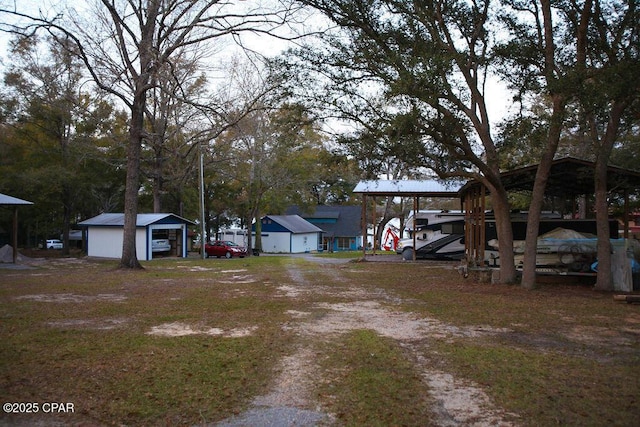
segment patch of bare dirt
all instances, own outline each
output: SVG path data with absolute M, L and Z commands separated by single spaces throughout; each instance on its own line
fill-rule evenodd
M 318 308 L 326 310 L 327 314 L 320 320 L 312 322 L 302 322 L 296 325 L 286 327 L 302 334 L 313 335 L 328 335 L 338 333 L 344 333 L 359 329 L 371 329 L 383 336 L 401 341 L 422 340 L 428 338 L 468 337 L 479 337 L 484 335 L 507 332 L 507 329 L 498 329 L 482 326 L 461 328 L 438 321 L 434 319 L 422 318 L 410 313 L 389 310 L 376 301 L 355 301 L 347 303 L 337 303 L 333 304 L 323 303 L 317 304 Z
M 460 380 L 448 373 L 432 370 L 423 370 L 423 377 L 436 401 L 436 405 L 433 409 L 438 417 L 438 425 L 443 427 L 464 426 L 472 425 L 477 427 L 492 426 L 510 426 L 514 424 L 505 420 L 505 412 L 495 406 L 489 397 L 479 387 Z M 512 418 L 515 414 L 509 414 Z
M 316 356 L 310 348 L 306 347 L 302 347 L 291 355 L 284 357 L 281 361 L 279 369 L 271 391 L 267 395 L 259 396 L 254 399 L 254 405 L 261 406 L 276 407 L 284 405 L 304 408 L 312 405 L 311 398 L 311 393 L 313 386 L 313 379 L 317 377 L 318 368 L 314 362 Z
M 226 330 L 219 328 L 212 327 L 206 328 L 200 328 L 181 322 L 172 322 L 156 326 L 153 326 L 147 334 L 152 335 L 171 337 L 194 335 L 206 335 L 228 337 L 243 337 L 251 335 L 258 327 L 235 328 Z

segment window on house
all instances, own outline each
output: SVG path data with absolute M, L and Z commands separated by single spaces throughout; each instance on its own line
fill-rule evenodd
M 347 237 L 338 237 L 337 240 L 337 248 L 342 250 L 346 250 L 350 249 L 350 243 L 351 239 Z

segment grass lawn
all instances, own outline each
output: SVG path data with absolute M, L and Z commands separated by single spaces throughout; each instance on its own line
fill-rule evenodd
M 331 414 L 334 425 L 440 425 L 433 388 L 427 380 L 435 372 L 446 372 L 466 384 L 476 384 L 505 415 L 503 419 L 516 425 L 636 426 L 640 417 L 640 305 L 614 302 L 611 294 L 599 293 L 583 285 L 544 285 L 530 292 L 515 286 L 476 284 L 459 276 L 451 266 L 424 262 L 343 262 L 338 255 L 322 254 L 319 261 L 283 256 L 264 256 L 241 259 L 161 259 L 143 263 L 144 271 L 116 270 L 116 262 L 81 259 L 49 259 L 32 269 L 0 269 L 0 394 L 3 402 L 38 403 L 37 414 L 0 414 L 0 423 L 94 425 L 202 425 L 224 420 L 251 407 L 255 397 L 269 394 L 283 368 L 282 363 L 305 346 L 315 355 L 310 406 Z M 414 339 L 383 335 L 373 318 L 350 328 L 337 324 L 327 333 L 312 328 L 324 322 L 328 325 L 337 306 L 343 307 L 347 316 L 353 304 L 371 307 L 396 319 L 428 319 L 433 328 Z M 73 404 L 73 413 L 51 413 L 51 402 Z

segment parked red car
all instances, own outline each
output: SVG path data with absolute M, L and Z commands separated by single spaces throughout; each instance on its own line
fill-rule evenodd
M 235 243 L 231 241 L 223 241 L 220 240 L 205 244 L 205 257 L 207 258 L 213 256 L 220 258 L 224 256 L 224 257 L 228 258 L 237 257 L 243 258 L 247 255 L 247 251 L 245 247 L 240 246 Z

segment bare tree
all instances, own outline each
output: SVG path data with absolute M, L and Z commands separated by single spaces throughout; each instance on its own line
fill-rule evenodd
M 23 22 L 4 26 L 4 30 L 28 34 L 39 29 L 46 29 L 55 40 L 70 48 L 74 54 L 81 58 L 91 76 L 99 87 L 119 99 L 130 111 L 129 141 L 127 151 L 127 171 L 125 195 L 125 218 L 123 248 L 120 266 L 126 268 L 142 268 L 137 258 L 135 240 L 140 180 L 140 163 L 142 142 L 147 137 L 144 126 L 144 118 L 148 93 L 156 83 L 154 77 L 160 68 L 177 66 L 173 59 L 179 50 L 188 48 L 197 49 L 203 48 L 206 43 L 246 31 L 267 32 L 282 24 L 281 13 L 290 9 L 285 6 L 280 10 L 267 11 L 263 8 L 217 0 L 187 1 L 145 0 L 138 2 L 131 0 L 97 0 L 88 10 L 79 12 L 69 9 L 56 11 L 53 17 L 31 14 L 30 9 L 0 8 L 0 15 L 10 15 L 14 22 Z

